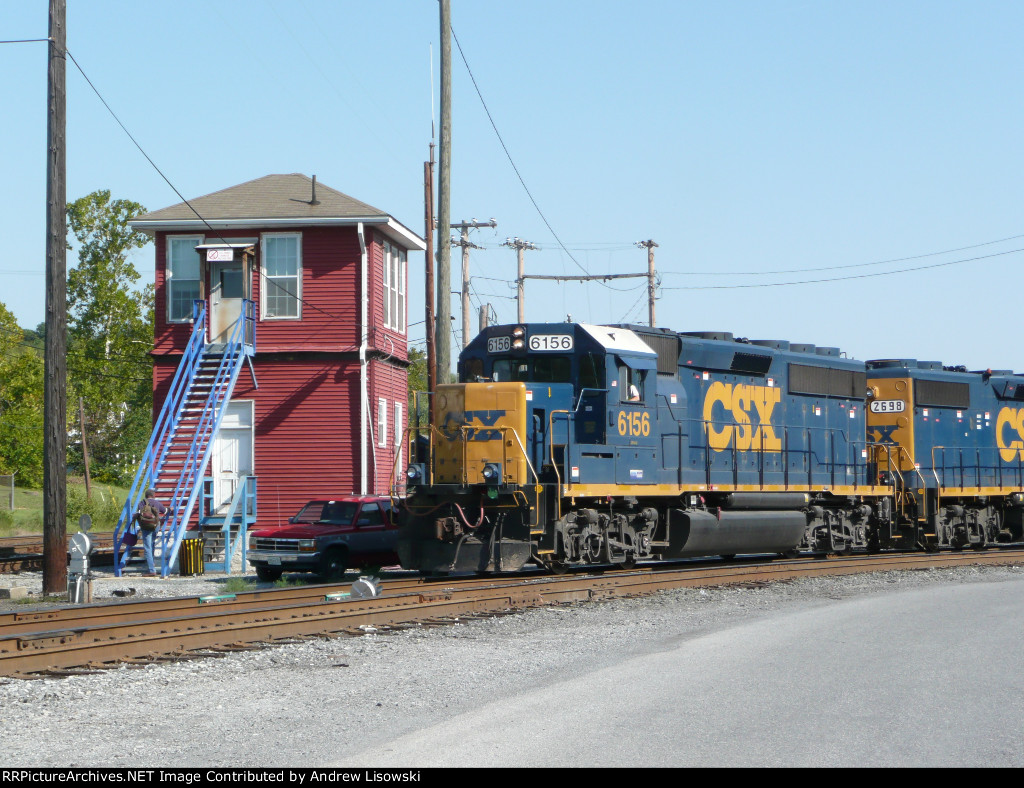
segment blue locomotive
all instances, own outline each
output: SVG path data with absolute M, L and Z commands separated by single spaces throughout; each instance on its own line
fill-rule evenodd
M 556 571 L 579 564 L 633 565 L 636 561 L 713 555 L 982 547 L 996 541 L 1021 540 L 1024 504 L 1024 377 L 1005 372 L 974 373 L 911 360 L 861 362 L 843 357 L 838 349 L 774 340 L 747 340 L 716 332 L 684 333 L 644 326 L 537 323 L 488 327 L 460 354 L 459 383 L 436 386 L 424 424 L 414 424 L 413 459 L 406 472 L 399 552 L 403 566 L 428 573 L 514 571 L 531 562 Z

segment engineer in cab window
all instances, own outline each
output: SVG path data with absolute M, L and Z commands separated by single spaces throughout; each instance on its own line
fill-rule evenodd
M 635 402 L 642 402 L 643 398 L 645 371 L 632 369 L 624 365 L 619 365 L 619 387 L 621 394 L 622 401 Z

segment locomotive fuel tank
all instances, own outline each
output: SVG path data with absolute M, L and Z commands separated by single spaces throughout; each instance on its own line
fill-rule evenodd
M 717 511 L 670 509 L 668 513 L 668 546 L 662 554 L 663 559 L 744 553 L 784 553 L 798 547 L 803 539 L 807 524 L 807 517 L 801 512 L 786 511 L 726 510 Z

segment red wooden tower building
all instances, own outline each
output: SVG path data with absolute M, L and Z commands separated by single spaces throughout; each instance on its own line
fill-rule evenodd
M 140 468 L 139 487 L 153 483 L 163 498 L 182 508 L 193 498 L 191 521 L 200 514 L 203 498 L 190 490 L 206 478 L 207 511 L 226 510 L 243 480 L 255 477 L 259 520 L 268 524 L 289 516 L 310 498 L 356 493 L 387 493 L 393 467 L 403 468 L 401 437 L 407 419 L 407 253 L 425 249 L 424 241 L 390 215 L 299 174 L 267 176 L 135 218 L 130 226 L 153 236 L 156 248 L 154 374 L 155 427 L 149 469 Z M 165 553 L 173 561 L 178 541 L 172 540 Z M 174 423 L 160 439 L 161 420 Z M 183 477 L 182 461 L 196 466 Z M 190 523 L 177 523 L 178 539 Z

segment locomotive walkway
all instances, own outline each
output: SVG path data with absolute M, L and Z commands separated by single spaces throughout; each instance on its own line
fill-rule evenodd
M 531 607 L 640 596 L 671 588 L 729 585 L 752 586 L 804 577 L 957 566 L 1024 564 L 1024 549 L 1001 549 L 982 552 L 864 556 L 823 559 L 683 563 L 668 567 L 559 576 L 522 574 L 504 578 L 473 578 L 394 581 L 386 583 L 379 598 L 353 599 L 347 585 L 307 586 L 221 595 L 27 610 L 0 615 L 0 675 L 26 677 L 34 675 L 68 675 L 127 664 L 193 659 L 312 637 L 350 636 L 417 626 L 441 626 L 472 618 L 506 614 Z

